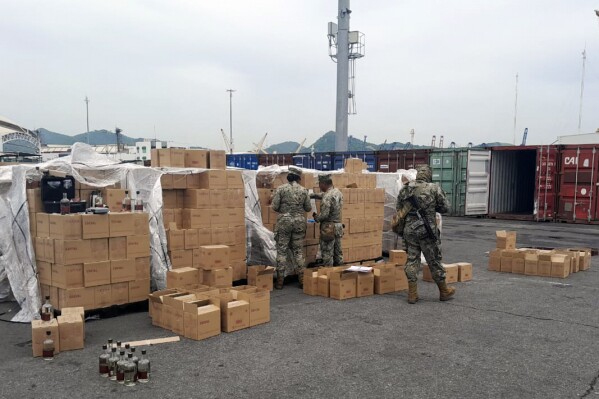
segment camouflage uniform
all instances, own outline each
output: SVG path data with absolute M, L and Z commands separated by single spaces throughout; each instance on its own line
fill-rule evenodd
M 320 243 L 320 248 L 322 260 L 324 266 L 337 266 L 343 264 L 342 242 L 343 232 L 343 226 L 341 223 L 342 218 L 343 194 L 337 189 L 331 186 L 322 196 L 320 210 L 319 214 L 315 216 L 315 221 L 321 223 L 321 229 L 324 222 L 335 222 L 335 239 L 331 241 L 324 241 L 321 236 Z
M 425 227 L 418 223 L 419 219 L 414 209 L 406 215 L 403 237 L 407 248 L 408 260 L 405 268 L 405 272 L 409 282 L 416 282 L 421 263 L 421 251 L 427 261 L 434 281 L 438 283 L 445 281 L 445 272 L 441 264 L 442 257 L 440 235 L 436 223 L 436 212 L 443 213 L 448 212 L 449 204 L 444 192 L 437 184 L 431 183 L 433 178 L 429 167 L 418 168 L 416 180 L 408 184 L 399 194 L 397 200 L 397 207 L 398 211 L 410 201 L 406 200 L 412 195 L 416 198 L 416 202 L 419 206 L 422 214 L 428 221 L 433 231 L 436 235 L 435 239 L 427 237 Z
M 277 272 L 279 276 L 284 276 L 287 267 L 287 263 L 294 263 L 298 274 L 303 274 L 303 270 L 305 266 L 305 261 L 303 253 L 306 228 L 306 217 L 305 213 L 311 211 L 311 205 L 308 191 L 297 182 L 293 182 L 281 186 L 276 189 L 272 201 L 272 207 L 274 211 L 278 213 L 277 222 L 274 229 L 274 237 L 276 242 L 277 254 Z

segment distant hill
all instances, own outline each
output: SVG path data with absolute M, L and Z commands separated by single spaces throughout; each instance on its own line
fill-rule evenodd
M 331 131 L 327 131 L 324 135 L 314 142 L 313 146 L 315 152 L 329 152 L 335 150 L 335 132 Z M 361 140 L 351 136 L 348 139 L 348 151 L 373 151 L 378 149 L 378 145 Z
M 277 153 L 279 154 L 292 153 L 296 151 L 300 144 L 300 143 L 292 141 L 288 141 L 281 143 L 272 145 L 264 149 L 267 152 L 272 154 Z M 302 153 L 309 152 L 310 149 L 303 146 L 299 152 Z
M 76 142 L 82 142 L 87 143 L 87 133 L 83 133 L 73 136 L 63 134 L 50 131 L 41 127 L 38 131 L 39 131 L 42 144 L 47 145 L 64 145 L 66 146 L 74 144 Z M 96 130 L 94 131 L 90 131 L 89 136 L 89 145 L 101 145 L 116 144 L 116 134 L 107 130 Z M 133 146 L 136 142 L 144 140 L 140 138 L 132 138 L 126 135 L 122 135 L 123 144 Z

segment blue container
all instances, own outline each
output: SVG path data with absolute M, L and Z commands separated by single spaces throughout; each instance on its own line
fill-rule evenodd
M 327 171 L 331 170 L 332 164 L 332 156 L 328 153 L 317 153 L 313 154 L 309 154 L 293 155 L 293 164 L 296 166 L 308 169 Z
M 345 159 L 350 158 L 356 158 L 360 159 L 367 164 L 368 171 L 372 172 L 376 172 L 377 170 L 376 154 L 372 151 L 355 151 L 351 152 L 339 152 L 333 154 L 333 170 L 343 169 L 344 165 Z
M 296 166 L 307 169 L 313 169 L 311 154 L 303 154 L 301 155 L 294 155 L 293 158 L 293 164 Z
M 226 158 L 227 166 L 235 167 L 240 168 L 252 170 L 258 170 L 258 158 L 257 154 L 247 153 L 249 154 L 227 154 Z

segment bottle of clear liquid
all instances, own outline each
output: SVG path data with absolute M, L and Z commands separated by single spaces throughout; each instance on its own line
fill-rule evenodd
M 131 347 L 132 360 L 135 364 L 136 368 L 137 371 L 138 362 L 139 364 L 139 359 L 136 355 L 136 349 L 135 347 Z M 137 382 L 138 378 L 138 375 L 136 371 L 134 380 Z
M 51 297 L 47 296 L 45 298 L 45 302 L 42 306 L 41 311 L 41 319 L 44 321 L 49 321 L 54 318 L 54 309 L 51 303 L 50 302 L 50 298 Z
M 121 350 L 119 359 L 117 363 L 117 368 L 116 381 L 121 384 L 125 383 L 124 382 L 124 365 L 126 361 L 125 352 L 124 350 Z
M 107 342 L 108 350 L 110 353 L 114 345 L 113 344 L 113 339 L 111 338 L 107 340 L 108 344 Z
M 130 344 L 126 343 L 128 344 L 125 344 L 125 346 L 126 356 L 129 352 L 130 348 Z
M 137 372 L 137 367 L 133 360 L 133 354 L 129 352 L 127 360 L 123 363 L 124 375 L 124 386 L 135 386 L 135 379 Z
M 122 345 L 121 341 L 117 341 L 116 346 L 117 350 L 117 354 L 120 353 L 121 349 L 122 349 Z
M 135 212 L 143 212 L 143 201 L 140 196 L 140 191 L 136 191 L 136 195 L 135 204 L 134 208 Z
M 141 357 L 138 362 L 138 381 L 141 383 L 147 383 L 149 380 L 151 367 L 150 369 L 150 361 L 146 356 L 146 350 L 142 349 L 141 353 Z
M 131 212 L 131 199 L 129 196 L 129 191 L 127 190 L 125 190 L 125 197 L 122 202 L 122 211 L 125 212 Z
M 119 358 L 116 351 L 117 349 L 116 347 L 112 347 L 111 351 L 111 355 L 109 359 L 110 379 L 110 380 L 115 381 L 116 381 L 117 377 L 117 364 L 119 360 Z
M 43 359 L 49 361 L 54 359 L 54 354 L 55 346 L 54 341 L 51 337 L 51 331 L 46 331 L 46 338 L 43 342 L 42 355 Z
M 63 197 L 61 201 L 60 202 L 60 214 L 63 215 L 70 214 L 71 211 L 70 206 L 70 202 L 68 198 L 67 197 L 67 193 L 63 193 Z
M 109 360 L 111 356 L 110 354 L 110 350 L 106 344 L 102 346 L 103 351 L 99 357 L 99 370 L 100 376 L 105 377 L 109 377 L 110 373 L 109 364 Z

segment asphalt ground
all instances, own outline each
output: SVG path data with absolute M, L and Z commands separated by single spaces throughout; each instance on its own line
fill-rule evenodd
M 344 301 L 303 295 L 294 283 L 272 294 L 271 323 L 201 341 L 186 340 L 147 348 L 152 364 L 151 382 L 133 387 L 124 387 L 99 376 L 97 355 L 108 337 L 124 341 L 171 336 L 171 332 L 152 326 L 147 313 L 141 312 L 86 322 L 86 347 L 82 350 L 61 353 L 51 363 L 31 356 L 30 325 L 0 322 L 0 398 L 101 398 L 122 396 L 129 398 L 313 397 L 348 398 L 378 397 L 435 398 L 562 398 L 593 397 L 599 393 L 599 384 L 595 387 L 599 374 L 599 276 L 597 266 L 564 279 L 533 277 L 487 271 L 487 251 L 495 247 L 494 230 L 511 229 L 518 231 L 518 245 L 544 247 L 599 246 L 599 227 L 581 225 L 515 222 L 478 219 L 446 218 L 444 222 L 444 262 L 468 261 L 474 264 L 474 281 L 457 284 L 456 300 L 440 303 L 435 284 L 420 282 L 420 302 L 415 305 L 406 304 L 406 292 Z M 15 305 L 0 303 L 0 314 Z

